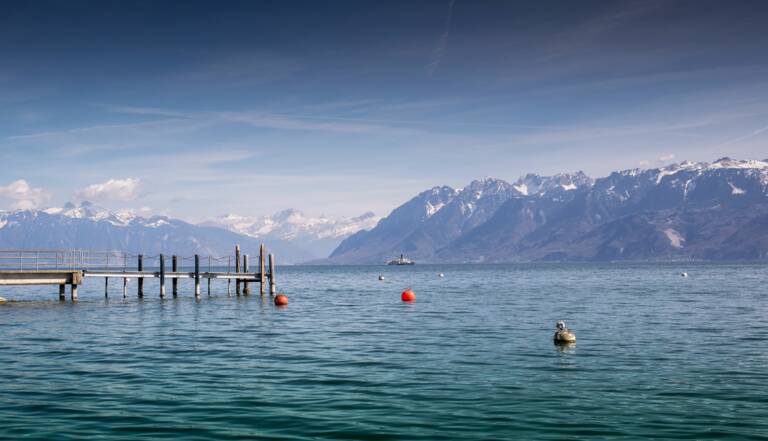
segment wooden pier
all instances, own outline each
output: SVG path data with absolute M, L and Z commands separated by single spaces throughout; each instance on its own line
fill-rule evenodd
M 237 296 L 241 295 L 240 285 L 244 287 L 241 294 L 250 295 L 249 282 L 260 283 L 260 294 L 265 295 L 268 289 L 271 296 L 276 293 L 274 256 L 266 253 L 263 243 L 259 251 L 258 272 L 249 272 L 248 254 L 241 255 L 239 245 L 235 249 L 234 262 L 231 256 L 220 257 L 195 255 L 187 257 L 161 254 L 157 256 L 134 255 L 120 252 L 97 252 L 78 250 L 0 250 L 0 285 L 59 285 L 59 300 L 65 300 L 66 286 L 69 285 L 73 302 L 78 296 L 78 287 L 87 278 L 104 278 L 105 294 L 107 297 L 110 279 L 122 279 L 123 297 L 128 296 L 128 280 L 137 279 L 137 297 L 144 297 L 144 280 L 148 278 L 159 279 L 159 294 L 161 298 L 166 296 L 166 280 L 171 279 L 173 298 L 179 295 L 178 279 L 194 279 L 194 296 L 199 299 L 201 292 L 201 280 L 207 280 L 207 294 L 211 295 L 211 284 L 213 280 L 227 281 L 227 294 L 231 294 L 231 282 L 235 280 Z M 171 260 L 171 270 L 167 271 L 167 260 Z M 185 266 L 184 261 L 190 262 Z

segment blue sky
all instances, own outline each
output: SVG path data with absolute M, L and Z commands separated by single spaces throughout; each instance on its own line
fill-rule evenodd
M 0 24 L 0 208 L 61 205 L 68 200 L 92 199 L 110 208 L 165 214 L 197 221 L 225 213 L 261 216 L 291 206 L 315 215 L 352 216 L 370 210 L 382 215 L 423 189 L 442 184 L 461 186 L 473 179 L 491 176 L 512 180 L 529 171 L 545 174 L 581 170 L 596 177 L 617 169 L 652 167 L 679 160 L 713 160 L 722 156 L 759 159 L 768 158 L 768 5 L 759 1 L 522 2 L 457 0 L 453 1 L 207 2 L 31 2 L 3 5 Z

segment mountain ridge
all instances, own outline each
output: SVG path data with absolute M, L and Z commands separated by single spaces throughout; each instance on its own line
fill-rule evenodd
M 658 168 L 621 170 L 595 180 L 580 172 L 547 176 L 527 174 L 513 183 L 491 178 L 473 181 L 466 187 L 456 190 L 446 186 L 439 186 L 423 192 L 397 208 L 370 231 L 356 233 L 341 243 L 326 263 L 380 263 L 402 252 L 422 262 L 502 262 L 556 260 L 593 260 L 768 259 L 768 234 L 761 216 L 768 212 L 768 160 L 736 160 L 724 157 L 710 163 L 686 161 Z

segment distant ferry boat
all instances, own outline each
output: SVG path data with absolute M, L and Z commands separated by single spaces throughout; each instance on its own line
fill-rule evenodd
M 413 265 L 416 263 L 415 262 L 409 259 L 402 254 L 401 254 L 399 258 L 392 260 L 387 263 L 387 265 Z

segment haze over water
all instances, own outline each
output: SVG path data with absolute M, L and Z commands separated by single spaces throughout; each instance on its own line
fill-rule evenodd
M 193 300 L 191 285 L 182 283 L 180 298 L 158 299 L 156 285 L 148 282 L 144 301 L 136 300 L 134 284 L 127 299 L 123 299 L 117 282 L 109 299 L 104 300 L 101 279 L 88 279 L 76 304 L 57 302 L 55 288 L 4 288 L 3 296 L 26 300 L 0 305 L 0 438 L 199 439 L 477 439 L 672 438 L 765 439 L 768 435 L 768 300 L 768 267 L 753 264 L 537 264 L 492 266 L 338 267 L 281 267 L 279 287 L 290 295 L 291 305 L 281 310 L 259 296 L 227 297 L 225 284 L 214 284 L 214 296 Z M 563 318 L 579 337 L 575 348 L 557 348 L 551 341 L 554 323 Z M 417 303 L 401 304 L 398 293 L 409 285 L 417 292 Z

